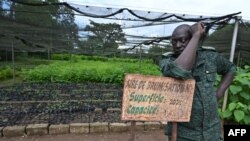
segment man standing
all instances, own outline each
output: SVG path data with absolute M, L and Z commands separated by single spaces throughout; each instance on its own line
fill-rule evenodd
M 230 85 L 233 80 L 236 69 L 235 65 L 228 60 L 224 58 L 219 54 L 212 48 L 205 48 L 199 46 L 200 41 L 204 38 L 205 32 L 204 23 L 199 22 L 191 26 L 184 24 L 179 26 L 173 31 L 171 41 L 173 49 L 173 53 L 166 54 L 160 62 L 160 65 L 163 76 L 173 77 L 179 79 L 195 79 L 195 92 L 192 106 L 191 117 L 189 122 L 181 122 L 177 123 L 178 127 L 177 130 L 177 141 L 217 141 L 221 140 L 221 128 L 219 115 L 217 109 L 217 100 L 222 97 L 225 91 Z M 216 74 L 222 75 L 222 78 L 217 90 L 215 90 L 214 85 L 216 78 Z M 166 133 L 171 139 L 172 124 L 168 122 Z

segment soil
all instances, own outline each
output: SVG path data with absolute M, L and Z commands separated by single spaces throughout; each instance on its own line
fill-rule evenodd
M 54 135 L 34 136 L 22 137 L 4 138 L 0 138 L 0 141 L 129 141 L 131 136 L 130 132 L 124 132 L 122 133 L 106 133 L 78 134 L 70 134 Z M 144 131 L 139 131 L 135 132 L 135 137 L 134 141 L 166 141 L 166 138 L 164 134 L 164 131 L 161 129 L 162 130 Z
M 72 123 L 111 122 L 120 122 L 120 111 L 109 111 L 108 108 L 117 108 L 121 109 L 122 93 L 122 86 L 118 85 L 102 84 L 27 84 L 23 84 L 12 87 L 5 87 L 0 89 L 0 110 L 0 126 L 23 125 L 35 123 L 65 123 L 63 124 Z M 8 138 L 4 137 L 0 137 L 0 141 L 129 141 L 131 136 L 130 132 L 118 133 L 109 133 L 73 134 L 52 135 L 36 136 L 29 136 Z M 159 130 L 149 131 L 139 131 L 135 132 L 135 137 L 134 141 L 166 141 L 163 129 Z M 91 103 L 84 103 L 78 100 L 81 99 L 91 99 Z M 46 103 L 46 101 L 51 101 L 62 100 L 62 103 Z M 98 113 L 94 112 L 94 108 L 102 108 L 102 112 Z M 108 102 L 104 102 L 101 100 L 116 100 L 120 103 Z M 98 100 L 103 102 L 98 103 L 93 101 L 98 101 Z M 87 107 L 88 111 L 83 107 Z
M 115 84 L 93 83 L 80 84 L 66 83 L 24 83 L 18 85 L 2 87 L 0 89 L 0 127 L 10 126 L 17 125 L 23 125 L 41 123 L 57 124 L 61 123 L 65 124 L 74 123 L 81 123 L 104 122 L 121 122 L 120 117 L 121 111 L 111 111 L 107 109 L 121 109 L 122 97 L 122 86 Z M 99 112 L 94 112 L 98 109 Z

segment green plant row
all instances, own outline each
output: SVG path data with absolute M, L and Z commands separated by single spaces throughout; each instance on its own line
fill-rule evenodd
M 10 78 L 13 76 L 13 71 L 9 66 L 5 66 L 7 67 L 0 68 L 0 80 L 2 80 Z
M 15 73 L 15 77 L 18 77 L 22 69 L 30 69 L 35 67 L 36 66 L 43 64 L 48 64 L 51 62 L 48 60 L 32 58 L 27 58 L 18 56 L 18 57 L 15 58 L 14 65 L 12 61 L 8 61 L 2 62 L 0 64 L 0 80 L 7 80 L 13 77 L 13 73 Z
M 40 65 L 33 69 L 29 70 L 23 70 L 22 75 L 25 78 L 23 79 L 28 81 L 45 82 L 77 82 L 75 83 L 82 82 L 96 82 L 113 83 L 117 83 L 122 84 L 124 80 L 125 73 L 141 74 L 148 75 L 161 75 L 160 71 L 158 67 L 152 63 L 144 62 L 138 62 L 134 63 L 114 61 L 102 62 L 104 61 L 79 60 L 81 61 L 56 61 L 48 65 Z
M 138 63 L 139 61 L 139 59 L 123 58 L 114 58 L 114 57 L 112 58 L 100 56 L 90 56 L 82 55 L 66 54 L 53 54 L 52 57 L 53 60 L 66 60 L 64 61 L 71 60 L 84 60 L 101 61 L 111 61 L 118 62 L 116 61 L 123 62 L 134 63 Z M 147 59 L 143 59 L 144 62 L 152 63 L 152 60 Z

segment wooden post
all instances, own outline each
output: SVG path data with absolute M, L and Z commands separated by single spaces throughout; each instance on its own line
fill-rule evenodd
M 173 127 L 172 130 L 172 136 L 171 134 L 172 138 L 171 136 L 171 141 L 177 141 L 177 122 L 172 122 Z
M 135 137 L 135 132 L 134 134 L 136 123 L 135 121 L 131 121 L 130 132 L 130 140 L 128 141 L 134 141 Z

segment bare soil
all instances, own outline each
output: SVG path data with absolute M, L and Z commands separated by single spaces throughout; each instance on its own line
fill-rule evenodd
M 82 134 L 70 134 L 54 135 L 34 136 L 21 137 L 5 138 L 0 138 L 0 141 L 130 141 L 131 134 L 129 133 L 131 132 L 116 133 L 112 133 L 108 132 L 110 133 L 102 133 Z M 135 137 L 134 141 L 166 141 L 166 138 L 163 130 L 155 130 L 151 131 L 136 131 L 135 133 Z

